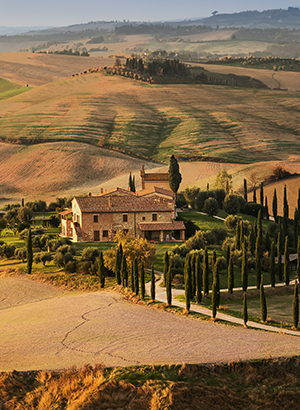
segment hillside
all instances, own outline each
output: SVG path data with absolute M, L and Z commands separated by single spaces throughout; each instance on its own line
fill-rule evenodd
M 258 90 L 205 85 L 151 85 L 118 76 L 109 76 L 97 73 L 64 80 L 39 87 L 0 103 L 0 136 L 3 141 L 18 142 L 29 144 L 56 141 L 74 141 L 117 148 L 133 155 L 148 159 L 167 161 L 171 150 L 182 159 L 204 159 L 208 157 L 224 162 L 249 163 L 270 160 L 288 160 L 291 155 L 296 160 L 299 144 L 299 124 L 298 95 L 294 93 L 270 90 Z

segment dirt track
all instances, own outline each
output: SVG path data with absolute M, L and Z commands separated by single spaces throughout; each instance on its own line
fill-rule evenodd
M 277 335 L 241 328 L 232 327 L 194 320 L 136 305 L 123 301 L 118 294 L 109 292 L 86 293 L 82 294 L 66 293 L 50 286 L 34 282 L 27 278 L 0 278 L 0 331 L 1 335 L 0 356 L 0 371 L 39 369 L 55 369 L 90 363 L 102 362 L 108 366 L 125 366 L 138 364 L 201 363 L 216 362 L 255 358 L 288 356 L 300 353 L 300 338 L 283 335 Z

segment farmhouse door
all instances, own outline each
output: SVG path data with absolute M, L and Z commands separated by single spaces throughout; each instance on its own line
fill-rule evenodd
M 95 242 L 100 241 L 100 232 L 98 231 L 94 231 L 94 240 Z

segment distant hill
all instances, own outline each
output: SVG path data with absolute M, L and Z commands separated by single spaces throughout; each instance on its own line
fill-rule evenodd
M 288 7 L 288 9 L 278 9 L 266 10 L 261 12 L 257 11 L 248 11 L 230 14 L 217 14 L 208 18 L 190 21 L 188 23 L 193 25 L 200 24 L 209 25 L 215 27 L 238 27 L 261 28 L 287 28 L 291 29 L 296 28 L 300 28 L 300 9 L 295 7 Z M 187 24 L 186 20 L 183 24 Z

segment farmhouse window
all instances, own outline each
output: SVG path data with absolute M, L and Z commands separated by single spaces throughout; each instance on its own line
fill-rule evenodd
M 94 241 L 96 242 L 100 241 L 100 232 L 98 231 L 94 231 Z
M 152 219 L 153 223 L 155 221 L 157 221 L 157 214 L 152 214 Z
M 93 217 L 94 223 L 98 223 L 98 215 L 94 215 Z
M 108 237 L 108 230 L 103 230 L 103 237 Z
M 143 215 L 142 220 L 145 221 L 146 217 L 145 219 L 145 215 L 144 217 Z
M 128 216 L 129 215 L 125 214 L 123 216 L 123 222 L 128 222 Z

